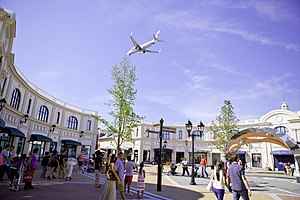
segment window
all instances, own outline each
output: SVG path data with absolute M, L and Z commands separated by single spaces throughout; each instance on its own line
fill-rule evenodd
M 3 84 L 3 85 L 1 89 L 1 94 L 3 94 L 5 86 L 6 86 L 7 78 L 5 78 Z
M 60 112 L 57 112 L 57 117 L 56 124 L 59 124 L 60 116 Z
M 138 137 L 138 127 L 136 130 L 136 137 Z
M 30 111 L 32 99 L 29 99 L 27 110 L 27 113 L 26 111 L 27 115 Z
M 21 97 L 19 89 L 15 89 L 12 94 L 11 103 L 10 101 L 10 106 L 18 110 L 19 109 L 20 99 L 20 95 Z
M 91 128 L 91 120 L 88 120 L 87 123 L 87 130 L 89 130 L 90 132 Z
M 199 141 L 204 139 L 204 137 L 202 136 L 204 136 L 203 132 L 198 131 L 194 131 L 193 133 L 195 140 Z
M 179 139 L 182 139 L 182 130 L 179 130 Z
M 170 132 L 163 132 L 163 140 L 170 140 Z
M 48 120 L 48 116 L 49 112 L 47 107 L 43 105 L 43 106 L 40 107 L 38 114 L 38 120 L 45 122 L 49 121 Z
M 77 130 L 78 122 L 77 118 L 73 116 L 70 116 L 68 122 L 68 128 L 72 129 Z
M 277 134 L 282 133 L 287 134 L 288 133 L 288 129 L 286 127 L 282 126 L 277 126 L 279 127 L 274 128 Z
M 148 129 L 146 130 L 144 135 L 146 135 L 144 136 L 149 138 L 150 134 L 149 135 L 149 130 Z

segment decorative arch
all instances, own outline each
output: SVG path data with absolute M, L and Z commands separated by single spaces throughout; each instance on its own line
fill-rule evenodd
M 291 151 L 293 154 L 297 163 L 299 167 L 300 165 L 300 148 L 296 141 L 284 132 L 279 132 L 271 128 L 249 128 L 239 132 L 232 136 L 230 140 L 228 141 L 226 149 L 227 149 L 227 152 L 237 151 L 240 147 L 246 144 L 261 142 L 268 142 L 276 144 L 281 146 Z
M 295 113 L 291 111 L 287 110 L 286 110 L 276 109 L 278 110 L 274 110 L 270 112 L 269 112 L 261 117 L 260 117 L 259 121 L 262 123 L 267 122 L 268 119 L 276 115 L 285 115 L 291 118 L 292 119 L 299 119 L 299 116 Z

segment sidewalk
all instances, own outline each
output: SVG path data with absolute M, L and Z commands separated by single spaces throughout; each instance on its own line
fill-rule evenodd
M 94 200 L 100 199 L 104 187 L 98 188 L 94 187 L 94 173 L 87 173 L 83 174 L 73 173 L 72 181 L 65 181 L 61 179 L 48 180 L 40 178 L 41 169 L 35 172 L 33 184 L 36 189 L 32 190 L 24 190 L 22 189 L 18 192 L 8 191 L 8 182 L 0 182 L 0 189 L 1 197 L 5 197 L 5 200 L 20 200 L 24 199 L 37 200 L 81 200 L 85 199 Z M 216 199 L 213 193 L 205 190 L 204 185 L 200 185 L 196 179 L 198 185 L 192 186 L 187 184 L 184 186 L 174 182 L 169 177 L 164 175 L 162 178 L 162 191 L 157 193 L 157 179 L 156 172 L 157 166 L 145 165 L 146 177 L 146 186 L 145 199 L 158 199 L 162 200 L 177 199 L 181 200 L 188 199 L 190 200 L 203 199 L 211 200 Z M 270 200 L 275 199 L 268 194 L 264 194 L 261 192 L 254 192 L 250 200 Z M 136 188 L 137 175 L 134 175 L 132 187 L 132 195 L 126 195 L 127 200 L 132 199 L 136 199 L 136 193 L 134 188 Z M 299 198 L 288 196 L 280 196 L 281 199 L 286 200 L 295 200 Z M 226 192 L 224 200 L 232 200 L 232 193 Z M 187 183 L 190 181 L 190 177 L 181 177 L 186 179 Z M 164 170 L 164 174 L 168 171 L 166 166 Z M 118 192 L 117 195 L 118 199 L 121 199 L 120 195 Z M 103 184 L 105 180 L 102 178 L 101 180 Z M 181 172 L 180 168 L 177 172 Z

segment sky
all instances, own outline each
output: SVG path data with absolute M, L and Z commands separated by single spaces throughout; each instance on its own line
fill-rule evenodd
M 35 85 L 57 98 L 71 104 L 84 108 L 98 111 L 99 115 L 109 119 L 109 113 L 113 108 L 106 105 L 110 98 L 107 89 L 112 86 L 111 67 L 119 63 L 133 45 L 129 37 L 131 32 L 137 42 L 141 44 L 151 40 L 153 35 L 160 29 L 160 39 L 166 41 L 153 45 L 150 50 L 162 50 L 159 54 L 143 54 L 137 53 L 130 56 L 130 61 L 136 68 L 137 81 L 134 86 L 137 90 L 134 111 L 145 118 L 146 122 L 158 123 L 162 117 L 166 124 L 185 124 L 189 118 L 195 124 L 201 120 L 207 123 L 214 121 L 225 101 L 230 100 L 234 108 L 237 118 L 241 120 L 257 119 L 271 110 L 279 109 L 284 99 L 292 111 L 300 111 L 300 2 L 296 0 L 250 0 L 246 1 L 230 0 L 166 0 L 162 1 L 156 0 L 131 1 L 127 0 L 104 1 L 100 0 L 0 0 L 0 6 L 16 12 L 17 32 L 13 47 L 16 67 Z

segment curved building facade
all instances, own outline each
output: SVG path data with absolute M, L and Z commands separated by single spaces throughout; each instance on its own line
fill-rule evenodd
M 0 7 L 0 99 L 1 103 L 0 120 L 1 118 L 0 146 L 4 147 L 6 144 L 15 145 L 15 154 L 18 156 L 23 153 L 30 153 L 37 146 L 40 150 L 40 157 L 42 157 L 46 151 L 52 151 L 55 149 L 58 151 L 66 150 L 68 155 L 72 155 L 77 156 L 82 150 L 87 157 L 93 152 L 96 146 L 96 141 L 98 133 L 98 126 L 97 121 L 91 115 L 98 115 L 97 111 L 88 110 L 71 105 L 56 98 L 50 95 L 34 85 L 18 70 L 14 64 L 14 55 L 12 52 L 13 41 L 16 36 L 16 21 L 14 13 Z

